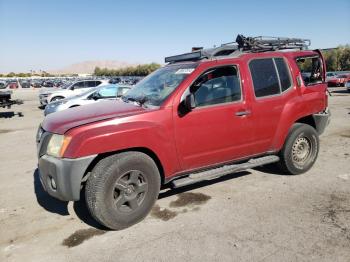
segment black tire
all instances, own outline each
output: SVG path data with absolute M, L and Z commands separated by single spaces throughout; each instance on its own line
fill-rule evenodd
M 118 230 L 125 228 L 137 223 L 145 218 L 152 208 L 158 197 L 161 182 L 159 171 L 154 161 L 146 154 L 139 152 L 132 151 L 118 154 L 107 157 L 99 161 L 92 171 L 88 179 L 85 190 L 85 194 L 87 206 L 92 216 L 101 224 L 111 229 Z
M 290 175 L 296 175 L 304 173 L 308 171 L 312 167 L 316 160 L 318 155 L 319 149 L 319 139 L 317 131 L 311 126 L 306 124 L 299 123 L 295 123 L 290 130 L 283 147 L 279 154 L 280 158 L 279 165 L 283 172 Z
M 53 98 L 49 101 L 52 102 L 64 99 L 65 98 L 61 96 L 57 96 Z

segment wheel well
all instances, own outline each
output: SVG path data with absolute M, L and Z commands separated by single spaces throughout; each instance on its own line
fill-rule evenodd
M 308 115 L 308 116 L 303 117 L 297 120 L 296 123 L 301 123 L 306 124 L 312 126 L 316 131 L 317 129 L 316 124 L 314 119 L 312 115 Z
M 156 164 L 158 168 L 160 174 L 161 180 L 161 185 L 163 185 L 165 181 L 165 176 L 163 167 L 157 155 L 151 150 L 147 148 L 141 147 L 138 147 L 134 148 L 130 148 L 123 150 L 108 152 L 97 155 L 97 156 L 90 164 L 85 172 L 84 176 L 83 176 L 82 180 L 84 183 L 87 179 L 90 173 L 97 163 L 102 159 L 112 155 L 124 152 L 133 151 L 141 152 L 151 157 Z

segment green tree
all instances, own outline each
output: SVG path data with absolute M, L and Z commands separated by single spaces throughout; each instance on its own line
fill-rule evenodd
M 111 69 L 95 67 L 94 71 L 94 75 L 99 76 L 145 76 L 160 68 L 160 65 L 156 63 L 150 63 L 152 64 L 147 64 L 139 65 L 132 67 L 131 66 L 123 68 L 115 69 Z

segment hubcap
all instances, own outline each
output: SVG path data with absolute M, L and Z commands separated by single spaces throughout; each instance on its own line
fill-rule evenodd
M 311 149 L 311 145 L 309 140 L 305 137 L 299 137 L 294 143 L 292 149 L 292 157 L 294 162 L 298 164 L 304 164 L 308 159 L 310 155 Z
M 117 181 L 114 187 L 113 194 L 113 203 L 118 212 L 127 213 L 132 212 L 139 208 L 142 204 L 148 191 L 148 184 L 146 179 L 142 172 L 136 170 L 132 170 L 122 175 Z

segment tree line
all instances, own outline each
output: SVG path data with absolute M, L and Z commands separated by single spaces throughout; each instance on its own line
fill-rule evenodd
M 326 67 L 327 71 L 350 71 L 350 45 L 347 45 L 343 46 L 339 46 L 338 48 L 322 51 L 323 54 L 326 62 Z
M 43 72 L 40 74 L 23 73 L 17 73 L 11 72 L 7 74 L 0 74 L 0 77 L 6 77 L 11 78 L 22 77 L 20 78 L 29 77 L 35 76 L 44 77 L 54 77 L 55 75 L 45 72 Z
M 99 76 L 145 76 L 151 73 L 161 67 L 162 66 L 156 63 L 151 63 L 149 64 L 145 64 L 131 67 L 127 67 L 118 69 L 112 69 L 96 67 L 94 71 L 94 75 Z

